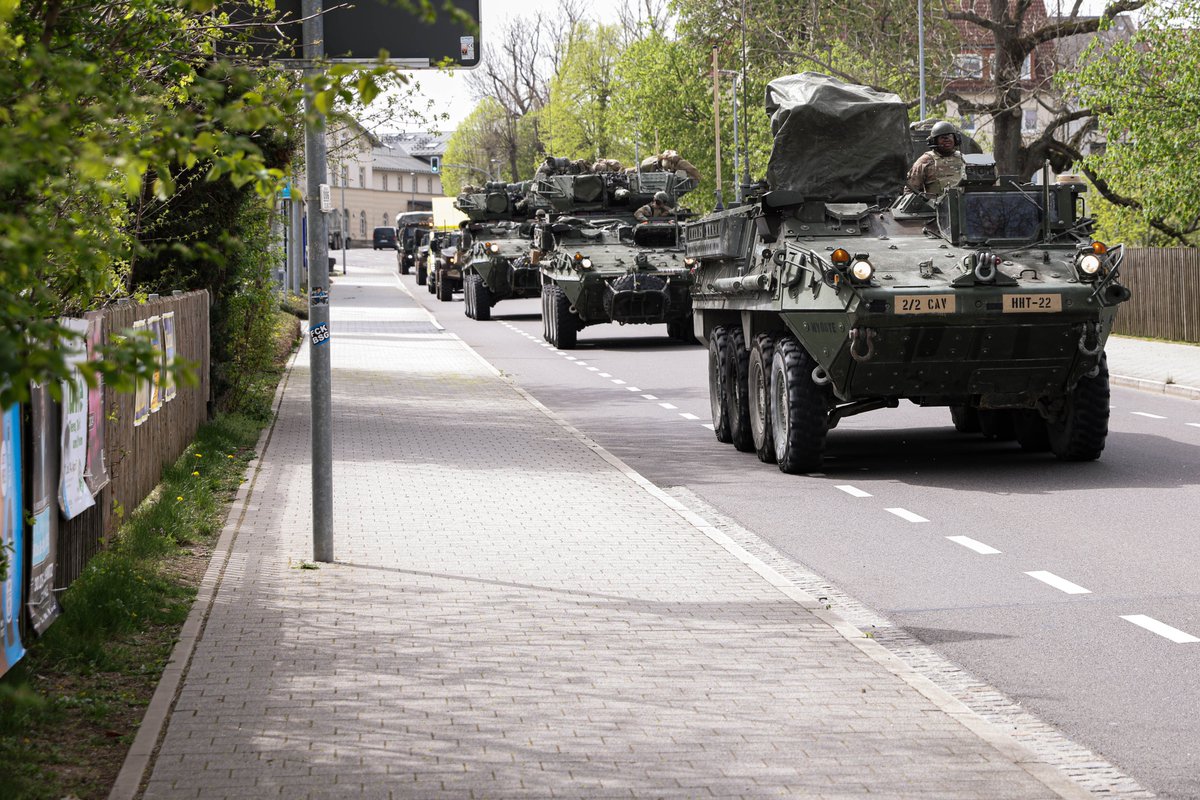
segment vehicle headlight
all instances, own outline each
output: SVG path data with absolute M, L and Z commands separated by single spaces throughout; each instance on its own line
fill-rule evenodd
M 495 243 L 490 243 L 488 246 L 489 251 L 494 254 L 499 253 L 500 249 L 499 245 Z
M 690 257 L 685 257 L 683 262 L 685 266 L 691 267 L 697 265 L 697 259 Z
M 1101 258 L 1094 254 L 1087 254 L 1079 262 L 1079 270 L 1086 275 L 1092 276 L 1098 273 L 1102 266 Z
M 586 269 L 590 269 L 592 266 L 592 261 L 590 258 L 584 257 L 579 262 L 582 268 Z
M 451 265 L 456 263 L 456 257 L 453 255 L 449 256 L 448 256 L 446 260 L 448 264 L 452 264 Z
M 862 282 L 866 282 L 870 280 L 873 274 L 874 269 L 870 262 L 863 260 L 857 260 L 852 265 L 850 269 L 851 276 L 856 280 Z

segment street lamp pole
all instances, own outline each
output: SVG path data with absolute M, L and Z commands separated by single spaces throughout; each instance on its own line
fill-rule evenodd
M 343 172 L 341 183 L 341 208 L 340 212 L 339 228 L 342 232 L 341 238 L 343 275 L 347 274 L 347 267 L 346 256 L 347 246 L 348 214 L 346 213 L 345 196 L 345 175 Z

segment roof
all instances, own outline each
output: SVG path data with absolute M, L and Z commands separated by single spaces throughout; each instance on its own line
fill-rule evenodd
M 431 174 L 432 171 L 428 162 L 411 156 L 401 147 L 383 145 L 372 149 L 371 157 L 374 170 Z

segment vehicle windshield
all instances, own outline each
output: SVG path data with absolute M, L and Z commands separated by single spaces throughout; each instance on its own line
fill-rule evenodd
M 997 240 L 1031 241 L 1037 239 L 1041 231 L 1042 215 L 1040 202 L 1035 197 L 1017 192 L 965 193 L 962 198 L 964 227 L 963 238 L 968 241 Z

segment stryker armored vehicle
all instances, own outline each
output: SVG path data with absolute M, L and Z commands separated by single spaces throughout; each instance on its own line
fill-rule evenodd
M 989 157 L 968 156 L 965 179 L 928 203 L 921 195 L 901 193 L 907 165 L 907 109 L 898 97 L 807 72 L 769 83 L 766 103 L 774 139 L 764 192 L 752 202 L 685 224 L 688 255 L 699 260 L 692 297 L 696 331 L 708 343 L 710 404 L 716 437 L 788 472 L 814 471 L 821 466 L 828 431 L 845 417 L 910 401 L 921 406 L 948 406 L 956 429 L 1016 440 L 1028 451 L 1050 451 L 1063 460 L 1096 460 L 1105 446 L 1109 413 L 1109 388 L 1104 346 L 1120 303 L 1130 294 L 1117 280 L 1124 250 L 1093 240 L 1083 205 L 1084 185 L 1064 175 L 1051 184 L 1044 169 L 1040 185 L 997 175 Z
M 502 182 L 493 182 L 475 191 L 464 191 L 455 199 L 455 207 L 468 216 L 469 245 L 465 248 L 463 285 L 465 313 L 468 317 L 482 321 L 490 319 L 492 306 L 504 299 L 538 297 L 541 291 L 540 271 L 530 258 L 531 226 L 525 220 L 533 213 L 524 202 L 527 184 L 509 184 Z
M 691 266 L 685 256 L 678 218 L 659 218 L 635 225 L 634 211 L 664 191 L 673 205 L 698 183 L 680 172 L 604 173 L 541 176 L 532 182 L 527 205 L 566 215 L 534 228 L 533 255 L 541 271 L 544 337 L 558 348 L 575 348 L 579 330 L 599 323 L 642 324 L 666 323 L 670 337 L 692 342 L 689 288 L 692 282 Z
M 588 325 L 608 322 L 653 324 L 666 322 L 670 337 L 691 342 L 690 290 L 692 282 L 691 265 L 684 253 L 679 225 L 673 220 L 653 220 L 635 226 L 618 220 L 597 220 L 593 222 L 565 216 L 542 229 L 543 241 L 554 238 L 541 257 L 543 327 L 546 340 L 562 350 L 576 347 L 578 332 Z

